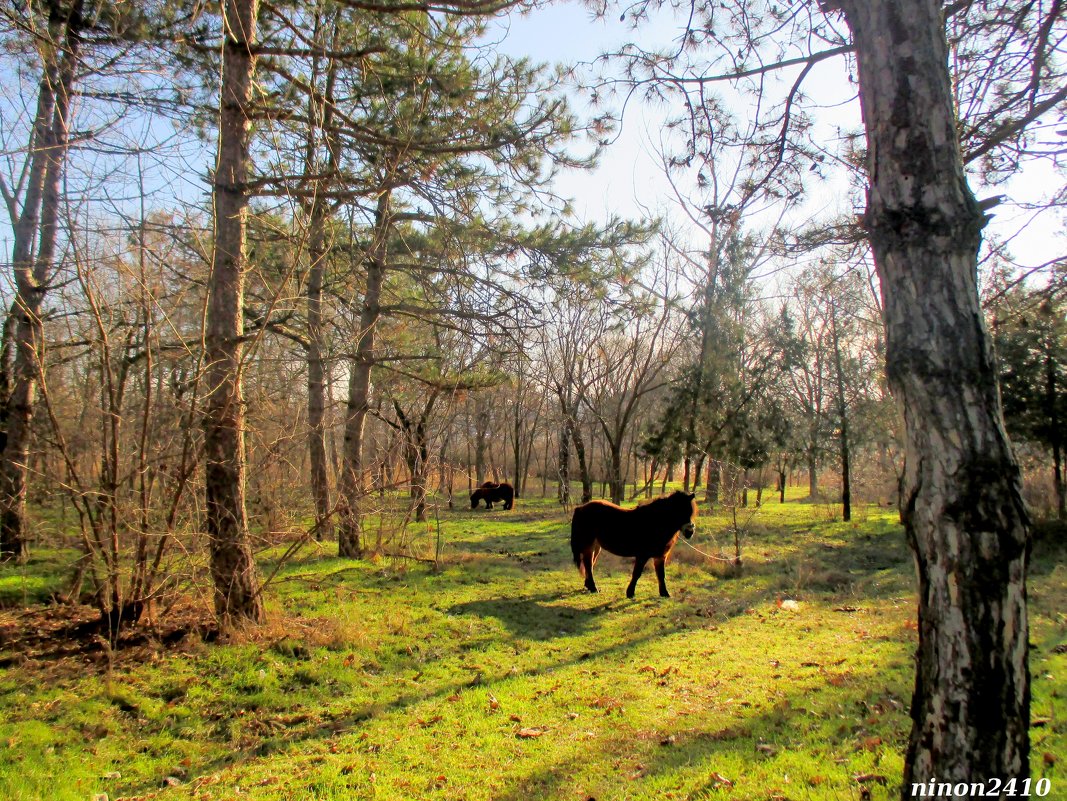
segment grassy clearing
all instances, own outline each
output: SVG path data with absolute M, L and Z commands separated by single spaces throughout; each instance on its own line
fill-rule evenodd
M 445 565 L 440 572 L 410 561 L 346 562 L 310 550 L 283 566 L 269 591 L 270 626 L 226 644 L 205 644 L 192 635 L 173 645 L 117 654 L 109 666 L 105 654 L 20 663 L 7 651 L 0 686 L 0 799 L 158 798 L 163 799 L 610 799 L 791 799 L 858 799 L 864 786 L 874 799 L 898 798 L 915 636 L 911 567 L 894 511 L 864 508 L 851 525 L 836 521 L 827 506 L 771 501 L 747 522 L 743 573 L 680 545 L 667 571 L 672 599 L 659 599 L 652 574 L 641 578 L 634 602 L 623 598 L 630 565 L 607 555 L 598 563 L 599 596 L 585 594 L 570 557 L 565 519 L 553 502 L 523 499 L 512 512 L 461 511 L 442 513 Z M 1067 753 L 1066 654 L 1067 571 L 1062 533 L 1037 542 L 1032 580 L 1035 776 L 1048 775 L 1060 793 L 1058 754 Z M 725 516 L 704 516 L 694 544 L 707 554 L 733 553 Z M 54 580 L 55 559 L 0 572 L 0 588 Z M 799 600 L 797 612 L 778 607 L 781 598 Z

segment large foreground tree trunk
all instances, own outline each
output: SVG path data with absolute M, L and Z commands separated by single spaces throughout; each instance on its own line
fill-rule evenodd
M 941 2 L 937 0 L 839 0 L 854 36 L 864 120 L 867 132 L 870 183 L 865 220 L 881 281 L 887 338 L 887 371 L 891 389 L 902 407 L 906 426 L 906 462 L 901 509 L 907 537 L 915 555 L 919 581 L 919 644 L 912 710 L 913 726 L 906 758 L 903 796 L 909 799 L 913 782 L 973 782 L 1028 776 L 1029 679 L 1026 596 L 1027 522 L 1021 497 L 1019 474 L 1003 426 L 991 345 L 977 296 L 976 263 L 984 217 L 964 178 L 951 96 Z
M 208 387 L 204 418 L 204 436 L 206 508 L 216 615 L 222 624 L 263 621 L 264 614 L 249 537 L 245 507 L 244 403 L 241 380 L 246 221 L 248 200 L 249 123 L 248 108 L 255 60 L 251 51 L 256 32 L 258 7 L 256 0 L 227 0 L 224 9 L 225 28 L 219 120 L 219 143 L 213 190 L 214 244 L 206 322 L 206 347 Z

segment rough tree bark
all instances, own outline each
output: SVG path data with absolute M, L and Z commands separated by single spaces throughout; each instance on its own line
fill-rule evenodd
M 17 316 L 14 337 L 14 360 L 5 411 L 6 419 L 5 437 L 0 459 L 0 561 L 23 560 L 26 555 L 26 480 L 32 420 L 41 365 L 44 331 L 40 314 L 54 257 L 59 212 L 61 179 L 68 149 L 70 98 L 76 72 L 82 27 L 82 2 L 78 0 L 65 12 L 57 5 L 49 7 L 48 40 L 41 43 L 43 63 L 31 143 L 28 179 L 21 211 L 16 215 L 14 199 L 4 186 L 4 196 L 11 211 L 14 238 L 12 260 L 16 296 L 12 308 Z
M 1027 519 L 1021 498 L 1019 472 L 1003 427 L 991 344 L 978 299 L 976 267 L 984 216 L 965 179 L 957 137 L 940 0 L 838 0 L 853 33 L 868 146 L 869 185 L 865 221 L 881 282 L 887 339 L 887 373 L 891 389 L 902 407 L 906 426 L 906 461 L 901 507 L 907 538 L 915 555 L 919 581 L 919 642 L 912 710 L 913 726 L 906 757 L 903 797 L 909 798 L 913 782 L 973 782 L 1029 775 L 1029 719 L 1028 630 L 1025 581 L 1028 552 Z
M 214 240 L 205 336 L 208 389 L 203 420 L 207 530 L 209 539 L 216 614 L 222 624 L 264 621 L 264 613 L 250 544 L 245 507 L 245 414 L 241 373 L 243 349 L 243 309 L 246 225 L 248 199 L 250 90 L 256 60 L 251 50 L 257 30 L 258 0 L 227 0 L 224 7 L 224 33 L 219 121 L 219 142 L 213 189 Z

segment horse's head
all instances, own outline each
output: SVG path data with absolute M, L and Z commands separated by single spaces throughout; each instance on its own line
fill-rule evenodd
M 477 508 L 480 499 L 481 493 L 477 491 L 470 495 L 471 509 Z
M 681 533 L 687 540 L 691 538 L 695 532 L 695 526 L 694 519 L 698 512 L 695 500 L 695 493 L 687 493 L 680 491 L 676 491 L 673 496 L 678 502 L 681 507 L 688 507 L 682 514 L 686 514 L 687 520 L 681 527 Z

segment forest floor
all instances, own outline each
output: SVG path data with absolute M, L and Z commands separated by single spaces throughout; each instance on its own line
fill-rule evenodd
M 916 637 L 913 569 L 894 510 L 862 507 L 851 523 L 841 523 L 829 505 L 772 499 L 756 512 L 744 511 L 743 571 L 707 556 L 733 555 L 727 515 L 703 515 L 693 542 L 704 554 L 679 544 L 666 572 L 672 599 L 659 599 L 652 570 L 640 580 L 635 601 L 624 598 L 630 563 L 605 555 L 597 565 L 599 595 L 585 593 L 569 552 L 567 518 L 552 500 L 520 500 L 513 511 L 441 511 L 442 569 L 406 560 L 342 561 L 325 545 L 306 548 L 281 566 L 266 592 L 268 625 L 221 641 L 203 624 L 207 600 L 189 597 L 154 634 L 141 631 L 114 653 L 99 641 L 71 639 L 91 611 L 28 603 L 61 581 L 62 555 L 38 552 L 26 567 L 0 567 L 0 797 L 8 801 L 120 799 L 468 799 L 472 801 L 699 799 L 730 801 L 899 799 Z M 1030 578 L 1033 776 L 1050 778 L 1053 798 L 1067 796 L 1067 538 L 1061 530 L 1037 538 Z M 280 548 L 261 555 L 264 575 L 273 571 Z M 420 536 L 436 537 L 436 522 Z

